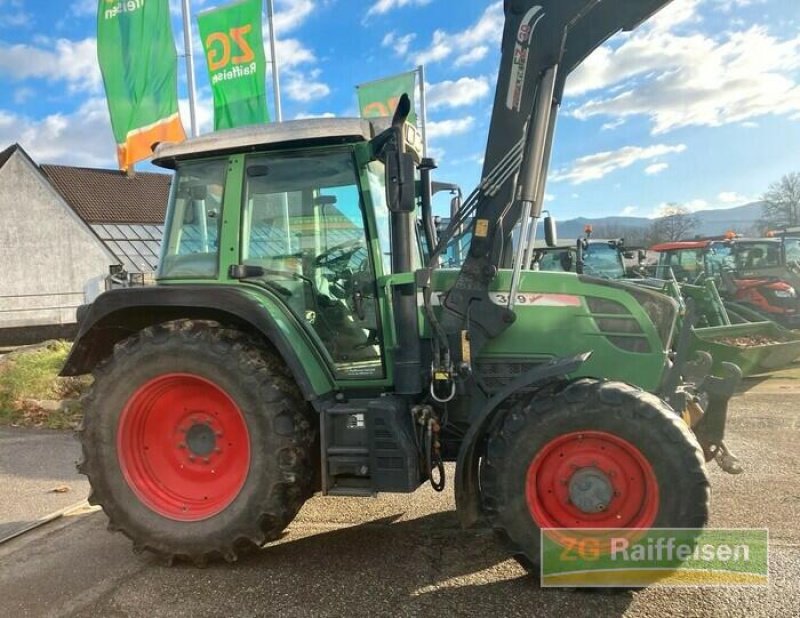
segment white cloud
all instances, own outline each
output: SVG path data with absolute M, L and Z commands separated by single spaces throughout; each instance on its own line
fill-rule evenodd
M 656 207 L 651 213 L 646 216 L 649 218 L 658 218 L 675 214 L 676 208 L 693 212 L 710 209 L 710 203 L 704 199 L 697 198 L 686 202 L 677 203 L 675 202 L 663 202 Z
M 717 196 L 717 200 L 721 203 L 725 205 L 738 204 L 745 204 L 753 201 L 753 199 L 734 191 L 725 191 L 727 192 L 722 192 Z
M 97 0 L 73 0 L 70 10 L 72 14 L 80 17 L 96 15 L 97 14 L 98 4 Z
M 315 7 L 313 0 L 277 0 L 274 19 L 276 55 L 281 78 L 282 93 L 292 100 L 305 103 L 323 98 L 329 94 L 331 89 L 321 78 L 321 72 L 319 68 L 301 69 L 301 65 L 315 66 L 318 60 L 313 50 L 306 46 L 300 38 L 283 38 L 286 34 L 295 30 L 304 24 L 307 19 L 313 15 Z M 271 72 L 268 26 L 265 19 L 263 27 L 265 42 L 265 51 L 268 62 L 268 71 Z
M 690 23 L 696 23 L 701 21 L 697 11 L 700 0 L 675 0 L 656 14 L 648 23 L 648 27 L 657 31 L 668 31 L 680 26 Z
M 474 127 L 475 119 L 471 115 L 464 118 L 439 121 L 429 121 L 426 128 L 428 140 L 435 139 L 441 137 L 445 137 L 468 132 Z
M 0 144 L 20 143 L 37 163 L 60 163 L 78 166 L 115 168 L 117 164 L 116 147 L 111 129 L 106 99 L 101 96 L 89 97 L 81 106 L 71 113 L 58 113 L 35 119 L 21 114 L 0 110 Z M 202 133 L 213 131 L 213 102 L 209 99 L 200 97 L 197 102 L 198 123 Z M 188 100 L 182 98 L 179 102 L 181 117 L 189 135 L 189 111 Z
M 705 210 L 709 208 L 709 202 L 703 199 L 695 199 L 689 201 L 682 204 L 682 206 L 692 212 L 700 211 L 701 210 Z
M 116 149 L 108 117 L 106 102 L 102 97 L 89 98 L 78 110 L 71 114 L 54 114 L 35 120 L 22 115 L 0 111 L 0 143 L 6 144 L 16 142 L 20 143 L 37 163 L 65 163 L 82 166 L 113 166 L 116 161 Z
M 427 48 L 416 53 L 414 57 L 414 64 L 431 64 L 445 59 L 454 53 L 461 54 L 457 61 L 465 64 L 473 60 L 469 54 L 478 54 L 486 52 L 475 52 L 475 48 L 488 48 L 492 46 L 499 46 L 502 35 L 504 22 L 503 1 L 493 3 L 485 9 L 477 22 L 462 32 L 448 33 L 443 30 L 436 30 L 433 35 L 431 43 Z
M 457 58 L 453 65 L 455 67 L 459 67 L 473 64 L 483 59 L 488 54 L 489 48 L 486 46 L 477 46 Z
M 624 118 L 620 118 L 609 122 L 602 125 L 601 130 L 604 131 L 609 131 L 614 130 L 626 124 L 626 120 Z
M 211 132 L 213 131 L 214 112 L 213 101 L 210 97 L 210 89 L 204 89 L 198 93 L 195 102 L 195 107 L 198 130 L 200 134 Z M 187 136 L 190 136 L 190 108 L 188 98 L 179 99 L 179 112 L 186 131 Z
M 684 144 L 674 145 L 659 144 L 647 147 L 628 146 L 615 151 L 608 151 L 586 156 L 576 160 L 571 168 L 556 171 L 550 179 L 554 182 L 569 182 L 575 185 L 601 179 L 615 171 L 629 167 L 639 161 L 649 160 L 671 154 L 684 152 L 686 148 Z
M 331 112 L 325 112 L 317 114 L 311 113 L 300 113 L 295 116 L 296 120 L 304 119 L 325 118 L 334 118 L 337 116 Z
M 96 40 L 92 38 L 75 41 L 64 39 L 53 40 L 45 38 L 39 38 L 36 45 L 21 44 L 11 45 L 0 45 L 0 75 L 8 75 L 12 80 L 43 79 L 51 82 L 66 81 L 71 93 L 82 91 L 101 92 L 102 81 L 97 61 Z
M 182 0 L 169 0 L 170 13 L 176 16 L 182 16 Z M 198 11 L 203 9 L 205 4 L 207 4 L 208 0 L 190 0 L 190 8 L 194 16 Z M 89 10 L 88 4 L 89 4 L 88 0 L 82 0 L 82 3 L 86 5 L 82 10 Z M 95 13 L 97 8 L 97 2 L 95 2 L 94 9 L 90 12 Z
M 614 42 L 599 49 L 570 77 L 567 89 L 568 96 L 579 97 L 604 88 L 608 91 L 578 105 L 571 115 L 583 120 L 595 117 L 611 118 L 611 122 L 636 116 L 649 117 L 654 135 L 688 126 L 717 126 L 733 123 L 743 123 L 764 115 L 791 116 L 800 112 L 800 84 L 796 73 L 800 65 L 800 36 L 781 39 L 761 26 L 752 26 L 743 30 L 722 32 L 713 36 L 696 32 L 684 32 L 698 22 L 698 0 L 679 0 L 670 6 L 651 23 L 629 35 L 617 37 Z
M 431 147 L 429 146 L 427 150 L 427 156 L 436 160 L 443 160 L 446 156 L 446 152 L 444 149 L 436 147 Z
M 377 0 L 369 9 L 366 14 L 366 17 L 377 15 L 385 14 L 397 8 L 414 5 L 419 6 L 425 5 L 431 2 L 431 0 Z
M 722 12 L 728 13 L 737 8 L 746 7 L 758 4 L 764 4 L 767 0 L 714 0 L 718 7 Z
M 15 90 L 13 96 L 14 103 L 18 105 L 22 105 L 35 96 L 35 91 L 31 88 L 23 87 Z
M 637 211 L 639 207 L 633 206 L 628 206 L 624 208 L 623 208 L 621 212 L 621 216 L 630 216 L 634 215 Z
M 276 38 L 287 32 L 291 31 L 302 25 L 305 21 L 314 11 L 314 4 L 313 0 L 276 0 L 277 8 L 274 14 L 274 26 Z M 267 37 L 268 30 L 265 22 L 264 27 L 265 38 Z
M 320 71 L 316 69 L 307 73 L 299 73 L 292 71 L 286 71 L 284 80 L 282 83 L 282 91 L 292 100 L 305 103 L 321 99 L 330 94 L 330 87 L 319 79 Z
M 381 45 L 387 48 L 392 49 L 395 55 L 402 56 L 406 55 L 411 44 L 416 37 L 416 34 L 411 33 L 400 37 L 396 32 L 393 31 L 388 33 L 383 37 Z
M 669 168 L 669 164 L 661 162 L 663 163 L 655 163 L 646 167 L 644 171 L 648 175 L 657 175 Z
M 24 3 L 20 0 L 0 0 L 0 28 L 18 28 L 29 25 L 32 20 L 32 16 L 24 10 Z
M 289 39 L 281 39 L 276 41 L 276 53 L 278 61 L 278 65 L 281 70 L 288 68 L 293 68 L 302 64 L 313 64 L 317 60 L 313 52 L 296 39 L 291 38 Z M 268 46 L 266 52 L 268 60 L 270 58 Z
M 489 94 L 489 80 L 485 77 L 472 78 L 464 77 L 454 81 L 448 80 L 432 84 L 426 84 L 426 100 L 428 108 L 432 110 L 448 107 L 453 108 L 469 105 Z

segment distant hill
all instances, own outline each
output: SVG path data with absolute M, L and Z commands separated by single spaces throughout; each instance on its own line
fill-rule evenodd
M 695 234 L 702 236 L 719 235 L 731 230 L 745 234 L 750 233 L 762 214 L 762 202 L 754 202 L 742 206 L 725 209 L 705 210 L 692 213 L 698 220 Z M 586 225 L 591 224 L 598 233 L 603 234 L 606 230 L 615 233 L 611 235 L 624 235 L 626 230 L 644 230 L 654 223 L 652 219 L 641 217 L 610 216 L 606 217 L 591 218 L 583 217 L 558 222 L 558 234 L 561 239 L 576 238 L 582 235 Z

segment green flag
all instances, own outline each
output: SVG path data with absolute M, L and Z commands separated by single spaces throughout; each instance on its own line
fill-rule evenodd
M 356 87 L 358 96 L 361 116 L 365 118 L 388 116 L 392 116 L 403 93 L 408 94 L 411 100 L 411 111 L 408 120 L 412 124 L 416 124 L 416 117 L 414 101 L 416 79 L 417 71 L 409 72 L 363 84 Z
M 181 141 L 185 139 L 185 133 L 179 117 L 177 91 L 177 58 L 171 26 L 168 0 L 99 0 L 97 48 L 117 150 L 120 169 L 127 170 L 133 163 L 148 158 L 152 153 L 152 144 L 162 141 Z
M 244 0 L 216 9 L 208 10 L 198 15 L 198 25 L 205 52 L 214 101 L 214 125 L 216 130 L 270 122 L 266 101 L 265 72 L 266 66 L 262 33 L 262 0 Z

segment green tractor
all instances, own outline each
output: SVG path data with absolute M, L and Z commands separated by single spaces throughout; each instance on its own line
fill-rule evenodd
M 278 538 L 310 495 L 370 496 L 380 492 L 412 492 L 425 482 L 443 490 L 446 462 L 456 462 L 453 483 L 461 523 L 491 525 L 523 563 L 538 563 L 541 528 L 702 527 L 708 519 L 709 483 L 704 462 L 723 454 L 727 404 L 740 376 L 731 364 L 720 377 L 709 376 L 710 357 L 688 358 L 686 343 L 675 331 L 679 305 L 666 296 L 625 283 L 566 273 L 522 272 L 524 245 L 511 252 L 513 230 L 539 219 L 555 120 L 567 77 L 589 53 L 621 28 L 633 28 L 669 1 L 513 0 L 507 2 L 501 66 L 481 185 L 466 200 L 439 240 L 433 237 L 431 160 L 419 157 L 415 132 L 405 121 L 410 105 L 403 96 L 390 126 L 359 119 L 314 119 L 225 131 L 155 148 L 155 163 L 175 171 L 156 286 L 108 291 L 81 312 L 80 331 L 61 375 L 94 374 L 80 435 L 84 457 L 80 467 L 92 484 L 91 501 L 103 506 L 112 528 L 126 533 L 137 548 L 199 563 L 219 557 L 233 561 L 243 551 Z M 463 227 L 470 229 L 471 240 L 459 270 L 440 269 L 440 256 Z

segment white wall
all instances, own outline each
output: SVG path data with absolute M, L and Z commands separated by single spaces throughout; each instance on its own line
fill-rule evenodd
M 17 150 L 0 170 L 0 328 L 75 323 L 75 309 L 96 296 L 96 280 L 104 277 L 115 260 L 93 233 L 67 205 L 24 155 Z

